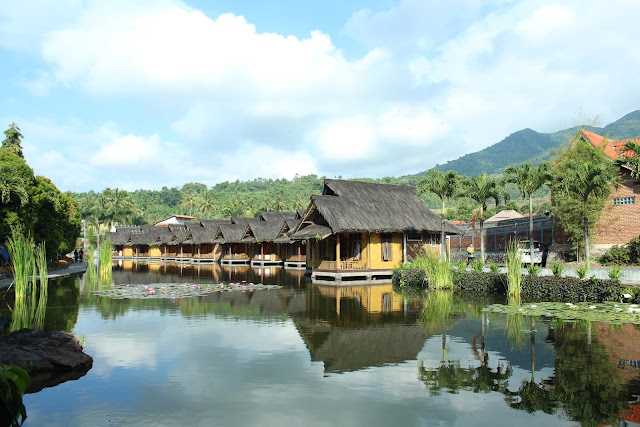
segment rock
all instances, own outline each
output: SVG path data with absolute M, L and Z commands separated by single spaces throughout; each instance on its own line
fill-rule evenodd
M 62 331 L 41 331 L 29 329 L 22 329 L 0 338 L 0 365 L 15 365 L 23 368 L 28 371 L 31 378 L 27 393 L 37 392 L 46 387 L 51 387 L 72 379 L 77 379 L 83 376 L 91 369 L 93 362 L 92 357 L 83 352 L 82 347 L 74 336 Z

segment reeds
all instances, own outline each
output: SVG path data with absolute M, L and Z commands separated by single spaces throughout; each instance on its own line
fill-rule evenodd
M 508 292 L 508 297 L 520 297 L 521 293 L 522 272 L 521 259 L 520 253 L 518 251 L 518 243 L 515 239 L 508 243 L 507 254 L 507 270 Z
M 440 257 L 438 253 L 427 248 L 423 248 L 419 252 L 417 257 L 410 263 L 407 266 L 411 268 L 421 269 L 425 271 L 429 282 L 429 287 L 435 289 L 451 288 L 453 284 L 451 266 L 450 261 L 440 261 Z
M 112 247 L 111 243 L 109 239 L 105 239 L 101 244 L 99 248 L 99 264 L 100 274 L 103 276 L 110 276 L 112 269 L 112 258 L 113 256 L 112 251 Z

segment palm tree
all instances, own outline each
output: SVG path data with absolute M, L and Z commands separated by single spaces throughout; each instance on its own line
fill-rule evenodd
M 218 208 L 213 194 L 211 191 L 207 191 L 198 199 L 199 207 L 205 217 L 209 218 L 210 214 Z
M 481 254 L 481 258 L 484 263 L 485 259 L 485 250 L 483 229 L 484 217 L 484 212 L 486 211 L 488 201 L 492 199 L 495 201 L 496 207 L 499 203 L 501 198 L 507 199 L 508 197 L 504 189 L 504 186 L 501 180 L 493 178 L 489 178 L 485 171 L 481 175 L 470 177 L 464 180 L 463 185 L 465 189 L 465 196 L 470 198 L 475 201 L 479 206 L 476 217 L 479 218 L 480 226 Z
M 619 166 L 629 166 L 632 168 L 631 172 L 631 176 L 635 178 L 640 177 L 640 143 L 632 141 L 628 141 L 625 147 L 626 152 L 616 162 Z
M 581 204 L 583 219 L 583 227 L 585 251 L 585 260 L 588 267 L 589 263 L 589 227 L 588 210 L 590 197 L 602 197 L 608 195 L 612 185 L 616 188 L 620 186 L 619 181 L 618 172 L 613 163 L 602 157 L 593 157 L 585 162 L 580 162 L 570 159 L 566 162 L 566 166 L 562 170 L 563 173 L 555 177 L 559 190 L 565 194 L 576 196 Z
M 17 171 L 15 167 L 7 164 L 0 165 L 0 201 L 4 204 L 9 203 L 12 194 L 18 196 L 22 207 L 28 202 L 28 195 L 24 181 L 18 176 Z
M 440 252 L 442 261 L 446 259 L 446 254 L 444 245 L 445 239 L 445 225 L 446 203 L 448 200 L 454 198 L 457 194 L 457 186 L 459 178 L 455 171 L 448 171 L 444 174 L 436 169 L 432 169 L 425 178 L 420 181 L 417 186 L 418 194 L 428 193 L 432 193 L 439 197 L 442 203 L 441 220 Z
M 189 208 L 189 215 L 192 216 L 192 212 L 193 208 L 198 204 L 198 195 L 194 189 L 190 188 L 183 192 L 181 206 Z
M 533 246 L 533 212 L 532 197 L 533 193 L 551 181 L 551 174 L 548 164 L 542 164 L 537 167 L 533 167 L 530 163 L 525 163 L 518 167 L 510 167 L 505 170 L 506 177 L 507 182 L 515 183 L 518 187 L 523 198 L 528 197 L 529 205 L 529 238 L 530 262 L 532 267 L 534 265 Z
M 279 212 L 283 210 L 285 205 L 285 202 L 282 196 L 277 196 L 274 203 L 275 203 L 276 211 L 280 211 Z
M 132 216 L 136 214 L 137 208 L 131 198 L 130 194 L 123 190 L 117 188 L 114 190 L 110 190 L 107 195 L 110 202 L 109 214 L 110 220 L 110 227 L 115 222 L 126 222 L 131 219 Z

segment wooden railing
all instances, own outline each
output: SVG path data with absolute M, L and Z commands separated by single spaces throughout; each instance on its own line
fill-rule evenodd
M 366 262 L 361 260 L 341 260 L 340 262 L 332 261 L 327 261 L 315 262 L 313 266 L 314 269 L 323 270 L 362 270 L 367 268 Z

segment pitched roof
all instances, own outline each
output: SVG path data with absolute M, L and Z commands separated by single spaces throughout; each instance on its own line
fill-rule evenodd
M 303 209 L 297 209 L 296 212 L 296 217 L 297 219 L 301 219 L 305 214 L 307 210 L 306 208 L 301 208 Z
M 214 242 L 219 243 L 239 243 L 242 239 L 247 229 L 247 224 L 222 224 L 218 226 L 218 230 L 215 237 Z
M 293 219 L 297 216 L 296 212 L 286 212 L 268 211 L 270 212 L 263 211 L 261 214 L 261 219 L 264 221 L 277 221 L 287 219 Z
M 262 221 L 262 219 L 260 218 L 256 218 L 250 217 L 252 218 L 246 217 L 232 217 L 231 219 L 231 223 L 234 224 L 241 224 L 246 226 L 250 223 Z
M 621 140 L 613 140 L 590 131 L 584 130 L 580 130 L 584 140 L 594 146 L 594 147 L 602 149 L 605 155 L 610 158 L 616 160 L 623 156 L 632 156 L 635 154 L 631 151 L 626 151 L 626 143 L 633 142 L 640 143 L 640 138 L 633 138 Z
M 116 232 L 105 232 L 105 238 L 108 238 L 111 242 L 112 245 L 122 245 L 126 244 L 129 240 L 131 234 L 129 229 L 116 229 Z
M 484 221 L 485 223 L 490 222 L 494 222 L 517 218 L 521 218 L 524 216 L 515 210 L 502 210 Z
M 277 238 L 281 230 L 285 220 L 276 221 L 272 220 L 268 221 L 254 222 L 249 224 L 248 229 L 249 233 L 258 241 L 272 241 Z
M 348 232 L 377 232 L 381 233 L 392 232 L 440 231 L 441 218 L 426 208 L 417 195 L 413 187 L 338 180 L 325 179 L 323 195 L 312 196 L 310 208 L 296 231 L 296 239 L 304 229 L 308 227 L 311 221 L 330 228 L 333 233 Z M 445 227 L 445 232 L 452 234 L 459 234 L 463 232 L 446 220 Z M 311 212 L 315 210 L 321 218 Z
M 220 224 L 228 224 L 232 223 L 230 219 L 200 219 L 200 224 L 204 227 L 209 227 L 213 228 L 215 232 Z

